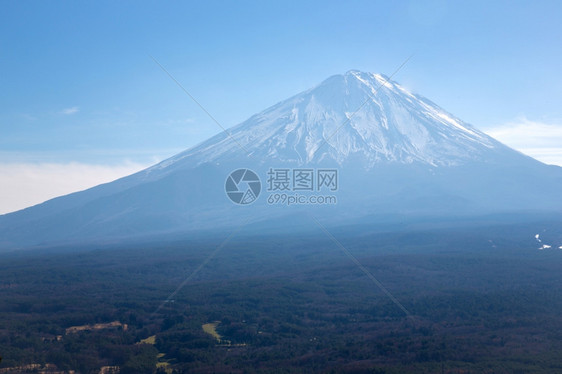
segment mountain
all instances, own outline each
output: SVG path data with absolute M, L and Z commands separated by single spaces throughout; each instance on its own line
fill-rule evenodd
M 467 161 L 482 160 L 508 149 L 497 141 L 451 115 L 423 97 L 412 94 L 394 82 L 387 82 L 388 78 L 382 75 L 351 71 L 346 74 L 333 76 L 311 90 L 301 93 L 254 116 L 231 130 L 231 135 L 222 134 L 161 164 L 163 168 L 186 159 L 189 163 L 219 162 L 243 155 L 240 148 L 253 158 L 265 161 L 275 160 L 299 165 L 312 163 L 316 164 L 326 160 L 336 161 L 340 165 L 352 159 L 368 169 L 380 163 L 397 162 L 403 163 L 422 162 L 433 166 L 444 165 L 456 165 Z
M 428 216 L 444 218 L 500 213 L 519 214 L 523 212 L 561 212 L 562 204 L 558 191 L 562 181 L 562 168 L 543 164 L 506 146 L 449 113 L 422 96 L 411 93 L 383 75 L 350 71 L 346 74 L 332 76 L 317 86 L 279 103 L 194 147 L 136 174 L 80 192 L 57 198 L 24 210 L 0 216 L 0 248 L 7 249 L 49 244 L 136 240 L 149 236 L 171 237 L 182 234 L 188 235 L 203 230 L 229 230 L 244 222 L 251 222 L 260 230 L 279 230 L 307 226 L 306 214 L 312 214 L 328 225 L 342 225 L 356 222 L 377 224 L 394 219 L 400 221 Z M 312 196 L 338 199 L 336 204 L 271 204 L 284 195 L 308 199 Z M 273 189 L 275 185 L 289 190 Z M 245 169 L 230 175 L 236 169 Z

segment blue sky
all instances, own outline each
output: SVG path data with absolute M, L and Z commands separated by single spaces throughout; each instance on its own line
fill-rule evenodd
M 14 210 L 63 194 L 117 178 L 184 150 L 221 131 L 150 58 L 155 57 L 224 127 L 230 127 L 273 104 L 321 82 L 329 76 L 353 69 L 390 74 L 413 53 L 413 57 L 393 79 L 413 91 L 424 95 L 448 111 L 514 147 L 550 163 L 562 164 L 562 2 L 554 1 L 222 1 L 180 2 L 112 1 L 80 2 L 62 1 L 2 1 L 0 29 L 0 214 Z

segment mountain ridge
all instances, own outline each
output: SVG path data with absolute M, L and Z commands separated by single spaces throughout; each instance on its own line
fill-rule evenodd
M 275 104 L 232 128 L 151 167 L 121 179 L 80 192 L 50 200 L 42 204 L 0 217 L 0 249 L 66 241 L 96 241 L 114 238 L 129 239 L 152 233 L 165 235 L 199 230 L 232 228 L 241 220 L 277 222 L 300 211 L 313 211 L 321 215 L 327 224 L 360 221 L 365 217 L 392 215 L 407 217 L 430 215 L 450 216 L 532 210 L 537 211 L 562 211 L 557 187 L 562 184 L 562 168 L 547 166 L 506 146 L 442 109 L 423 96 L 411 93 L 398 84 L 381 75 L 352 70 L 343 75 L 334 75 L 316 86 Z M 240 207 L 228 200 L 224 189 L 227 176 L 235 169 L 250 168 L 260 175 L 264 186 L 268 169 L 273 167 L 318 169 L 326 167 L 338 170 L 341 183 L 337 192 L 338 202 L 333 206 L 271 206 L 263 196 L 250 206 Z
M 225 159 L 242 156 L 240 151 L 250 150 L 249 155 L 256 158 L 264 158 L 299 164 L 316 163 L 329 158 L 342 165 L 347 158 L 355 154 L 366 158 L 366 169 L 372 168 L 377 162 L 424 162 L 434 166 L 456 164 L 466 159 L 467 148 L 482 157 L 491 149 L 512 150 L 479 130 L 455 117 L 425 98 L 411 93 L 398 84 L 381 75 L 352 70 L 344 75 L 334 75 L 315 87 L 274 105 L 231 128 L 228 133 L 221 133 L 147 170 L 155 170 L 187 157 L 194 157 L 200 162 L 219 162 Z M 432 120 L 444 125 L 443 129 L 428 128 Z M 459 148 L 447 138 L 462 142 L 463 148 Z M 415 111 L 423 115 L 412 116 Z

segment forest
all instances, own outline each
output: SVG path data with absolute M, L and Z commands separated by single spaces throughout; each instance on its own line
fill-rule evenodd
M 287 235 L 241 233 L 221 246 L 228 233 L 219 236 L 116 246 L 42 248 L 0 254 L 0 373 L 38 372 L 53 373 L 491 373 L 562 373 L 562 249 L 562 226 L 558 221 L 504 224 L 492 223 L 451 228 L 423 226 L 387 231 L 366 227 L 333 228 L 332 235 L 389 293 L 392 299 L 329 237 L 320 231 Z M 544 241 L 553 243 L 552 248 L 539 251 L 535 234 L 540 232 Z

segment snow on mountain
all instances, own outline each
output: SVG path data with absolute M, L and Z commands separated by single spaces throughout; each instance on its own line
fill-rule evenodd
M 317 86 L 270 107 L 229 130 L 154 166 L 124 178 L 80 192 L 57 198 L 21 211 L 0 216 L 0 248 L 25 247 L 42 243 L 93 242 L 108 240 L 135 240 L 144 235 L 164 235 L 230 228 L 245 219 L 260 223 L 262 229 L 278 228 L 283 224 L 294 224 L 303 227 L 302 218 L 295 220 L 296 211 L 316 212 L 328 224 L 386 222 L 391 216 L 401 222 L 412 217 L 451 217 L 482 214 L 529 211 L 562 211 L 559 187 L 562 183 L 562 168 L 545 165 L 507 147 L 424 98 L 410 92 L 386 76 L 350 70 L 347 74 L 332 76 Z M 336 206 L 281 207 L 268 205 L 265 191 L 250 205 L 242 208 L 230 202 L 225 192 L 225 180 L 234 169 L 249 168 L 265 179 L 269 167 L 304 167 L 311 168 L 337 168 L 340 180 Z
M 411 93 L 397 83 L 382 75 L 352 71 L 342 75 L 332 76 L 319 85 L 271 107 L 229 130 L 230 135 L 222 133 L 195 147 L 186 151 L 147 170 L 148 173 L 188 159 L 193 166 L 207 162 L 216 163 L 247 157 L 263 162 L 274 160 L 299 165 L 320 163 L 324 161 L 332 160 L 343 166 L 349 159 L 360 160 L 364 168 L 369 169 L 379 163 L 425 163 L 433 166 L 461 164 L 468 161 L 483 160 L 494 151 L 505 151 L 506 147 L 487 135 L 442 109 L 427 99 Z

